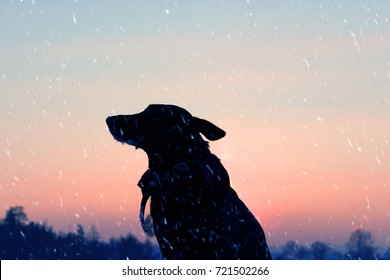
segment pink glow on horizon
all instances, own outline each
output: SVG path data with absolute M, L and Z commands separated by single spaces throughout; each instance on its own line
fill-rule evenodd
M 343 243 L 352 229 L 362 226 L 375 232 L 376 228 L 383 232 L 389 232 L 390 226 L 383 222 L 388 216 L 389 190 L 381 186 L 389 180 L 387 170 L 389 163 L 382 155 L 373 153 L 370 139 L 365 139 L 364 135 L 359 136 L 361 128 L 349 129 L 348 135 L 342 132 L 345 123 L 335 118 L 320 121 L 305 122 L 305 127 L 294 121 L 288 123 L 262 124 L 247 122 L 242 128 L 239 121 L 226 119 L 220 124 L 228 133 L 225 139 L 210 143 L 212 152 L 219 156 L 229 172 L 232 185 L 266 230 L 270 244 L 281 245 L 289 238 L 303 242 L 322 240 L 326 242 Z M 73 229 L 70 225 L 80 223 L 86 226 L 96 224 L 103 237 L 123 235 L 130 231 L 142 239 L 143 233 L 139 226 L 138 215 L 141 194 L 136 184 L 147 167 L 146 156 L 143 151 L 115 142 L 102 123 L 102 144 L 95 154 L 79 149 L 79 154 L 73 152 L 69 154 L 67 148 L 54 154 L 54 158 L 45 158 L 46 165 L 43 169 L 35 155 L 29 165 L 19 169 L 20 175 L 8 176 L 2 183 L 4 206 L 23 205 L 31 220 L 46 221 L 64 232 Z M 389 120 L 376 116 L 377 126 L 367 127 L 371 136 L 383 133 Z M 376 238 L 378 243 L 387 244 L 387 236 Z M 349 139 L 354 139 L 361 147 L 354 146 Z M 381 166 L 366 171 L 367 166 Z M 339 147 L 335 146 L 331 141 L 338 141 Z M 16 193 L 10 189 L 19 189 Z

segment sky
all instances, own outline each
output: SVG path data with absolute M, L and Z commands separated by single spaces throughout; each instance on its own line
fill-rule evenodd
M 78 223 L 87 228 L 94 224 L 103 239 L 125 235 L 130 232 L 142 240 L 145 236 L 139 224 L 138 214 L 141 195 L 137 182 L 147 168 L 147 158 L 144 152 L 114 141 L 104 122 L 108 115 L 138 113 L 152 103 L 175 104 L 185 108 L 195 116 L 209 120 L 227 132 L 225 138 L 211 143 L 211 151 L 218 156 L 229 173 L 232 186 L 263 226 L 270 246 L 283 246 L 289 239 L 307 245 L 318 240 L 335 244 L 345 244 L 350 233 L 360 227 L 372 232 L 376 245 L 390 247 L 390 2 L 386 0 L 336 1 L 84 1 L 4 0 L 0 5 L 0 218 L 12 206 L 23 205 L 30 220 L 46 223 L 58 231 L 73 231 Z

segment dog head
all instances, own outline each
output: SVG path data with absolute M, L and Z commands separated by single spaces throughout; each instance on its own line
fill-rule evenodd
M 154 104 L 149 106 L 142 112 L 131 115 L 123 115 L 111 116 L 105 119 L 111 133 L 116 140 L 142 149 L 148 154 L 152 153 L 171 152 L 183 149 L 190 149 L 195 146 L 199 145 L 203 145 L 207 147 L 207 142 L 202 139 L 200 133 L 204 135 L 208 140 L 214 141 L 224 137 L 226 133 L 220 128 L 208 121 L 193 116 L 183 108 L 173 105 Z

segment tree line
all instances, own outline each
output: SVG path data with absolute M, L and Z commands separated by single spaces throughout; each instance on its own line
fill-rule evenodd
M 74 260 L 94 260 L 115 259 L 119 260 L 132 259 L 162 259 L 158 247 L 148 240 L 141 242 L 130 234 L 125 237 L 113 238 L 106 242 L 101 240 L 98 232 L 95 227 L 91 227 L 87 234 L 82 226 L 77 224 L 75 232 L 65 233 L 57 233 L 48 225 L 29 221 L 22 205 L 8 208 L 4 219 L 0 223 L 0 259 L 20 259 L 49 260 L 53 259 Z
M 112 238 L 108 241 L 102 241 L 98 232 L 92 225 L 87 233 L 81 225 L 77 225 L 75 232 L 63 233 L 56 233 L 48 224 L 29 221 L 22 205 L 8 208 L 4 220 L 0 220 L 0 259 L 40 259 L 47 260 L 54 259 L 73 260 L 138 259 L 162 259 L 158 246 L 148 240 L 141 242 L 131 234 L 118 238 Z M 292 260 L 297 259 L 363 259 L 367 260 L 376 259 L 390 259 L 390 248 L 382 249 L 375 247 L 372 233 L 363 229 L 358 229 L 350 235 L 345 245 L 345 250 L 341 251 L 333 246 L 318 240 L 310 245 L 300 245 L 294 241 L 289 241 L 279 250 L 271 251 L 274 259 Z
M 274 259 L 289 260 L 368 260 L 390 260 L 390 248 L 379 248 L 374 246 L 374 239 L 372 235 L 369 231 L 360 228 L 352 232 L 347 241 L 344 245 L 344 249 L 337 248 L 333 245 L 328 244 L 320 241 L 315 242 L 310 245 L 300 245 L 294 241 L 288 241 L 280 252 L 273 254 Z

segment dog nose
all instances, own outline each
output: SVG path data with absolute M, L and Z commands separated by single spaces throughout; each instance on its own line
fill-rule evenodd
M 106 118 L 106 123 L 108 126 L 112 125 L 114 121 L 114 117 L 110 116 Z

